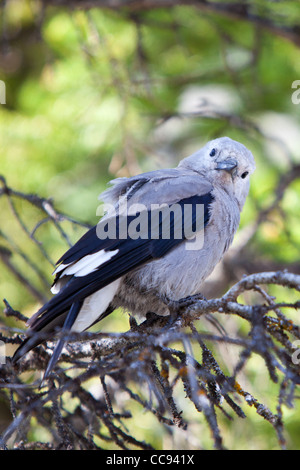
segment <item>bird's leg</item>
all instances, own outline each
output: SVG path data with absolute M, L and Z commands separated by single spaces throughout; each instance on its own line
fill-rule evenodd
M 146 315 L 146 321 L 149 326 L 151 326 L 163 321 L 165 317 L 157 314 L 154 312 L 149 311 Z
M 168 308 L 170 313 L 168 323 L 167 321 L 166 328 L 168 325 L 168 327 L 174 324 L 183 309 L 192 305 L 195 301 L 202 300 L 207 300 L 201 293 L 185 297 L 178 300 L 172 300 L 166 297 L 162 297 L 161 300 L 166 304 Z
M 198 293 L 198 294 L 193 295 L 182 298 L 178 300 L 172 300 L 166 297 L 161 297 L 161 299 L 168 307 L 170 311 L 170 314 L 172 315 L 171 311 L 172 312 L 177 312 L 183 309 L 183 308 L 191 306 L 195 301 L 201 300 L 205 301 L 207 300 L 202 294 Z
M 193 295 L 180 299 L 177 301 L 170 301 L 172 304 L 172 309 L 176 309 L 177 312 L 176 317 L 180 312 L 180 310 L 190 306 L 195 302 L 199 300 L 207 301 L 207 299 L 200 293 Z M 222 335 L 226 335 L 226 331 L 219 321 L 210 314 L 206 314 L 205 317 Z
M 130 317 L 130 324 L 132 331 L 140 327 L 147 327 L 156 325 L 163 328 L 163 330 L 168 329 L 173 326 L 180 315 L 181 314 L 181 310 L 191 305 L 198 300 L 206 300 L 202 294 L 198 294 L 190 296 L 177 300 L 172 300 L 165 296 L 159 296 L 160 300 L 166 305 L 169 311 L 169 315 L 158 315 L 153 312 L 148 312 L 146 316 L 146 320 L 139 325 L 138 326 L 134 318 Z
M 207 299 L 201 293 L 197 293 L 197 294 L 192 295 L 178 300 L 179 308 L 189 307 L 190 306 L 195 302 L 199 300 L 201 300 L 206 301 Z

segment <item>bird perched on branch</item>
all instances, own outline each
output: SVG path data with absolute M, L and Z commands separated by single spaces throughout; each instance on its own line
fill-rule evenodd
M 133 315 L 146 315 L 149 311 L 164 316 L 170 314 L 166 298 L 175 301 L 200 293 L 202 285 L 231 244 L 240 220 L 240 213 L 244 205 L 249 189 L 249 178 L 255 169 L 253 154 L 243 145 L 227 137 L 223 137 L 209 142 L 201 150 L 182 160 L 176 168 L 153 171 L 128 178 L 118 178 L 112 181 L 112 186 L 100 196 L 105 205 L 106 213 L 97 225 L 91 229 L 58 260 L 52 291 L 55 295 L 28 320 L 29 334 L 14 354 L 13 361 L 16 361 L 42 341 L 40 332 L 55 333 L 57 327 L 61 327 L 64 331 L 84 331 L 119 307 L 129 310 Z M 56 346 L 46 371 L 46 377 L 54 366 L 66 341 L 62 337 Z

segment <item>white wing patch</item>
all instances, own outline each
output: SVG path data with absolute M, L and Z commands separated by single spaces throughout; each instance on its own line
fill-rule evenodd
M 83 303 L 82 307 L 71 329 L 73 331 L 79 332 L 83 331 L 93 324 L 99 317 L 108 307 L 115 295 L 119 287 L 120 279 L 118 279 L 86 298 Z
M 67 278 L 63 279 L 62 277 L 62 279 L 58 279 L 55 283 L 51 288 L 50 290 L 52 294 L 56 294 L 59 293 L 62 288 L 66 284 L 67 280 Z
M 61 265 L 55 270 L 53 274 L 57 274 L 59 272 L 63 270 L 62 276 L 69 275 L 74 275 L 77 277 L 81 277 L 89 274 L 93 272 L 100 266 L 111 259 L 111 258 L 117 254 L 119 250 L 108 251 L 102 250 L 96 253 L 89 255 L 84 256 L 83 258 L 76 262 L 65 265 Z
M 63 270 L 67 267 L 71 265 L 69 264 L 71 264 L 73 263 L 70 263 L 66 264 L 60 264 L 55 270 L 52 274 L 53 275 L 55 275 Z

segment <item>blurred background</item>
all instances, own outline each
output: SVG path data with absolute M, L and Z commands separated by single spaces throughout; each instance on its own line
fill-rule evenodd
M 300 90 L 300 54 L 299 1 L 205 2 L 191 1 L 189 6 L 178 5 L 185 2 L 158 2 L 166 8 L 156 8 L 157 2 L 88 1 L 88 10 L 84 1 L 6 0 L 0 5 L 0 176 L 0 297 L 7 299 L 13 308 L 28 316 L 34 313 L 48 293 L 53 265 L 70 243 L 76 240 L 85 230 L 85 226 L 97 223 L 98 196 L 111 179 L 154 169 L 172 167 L 211 139 L 226 135 L 243 143 L 255 156 L 257 168 L 251 183 L 250 195 L 242 215 L 240 230 L 232 248 L 206 284 L 204 293 L 209 297 L 220 296 L 244 274 L 285 269 L 300 274 Z M 223 428 L 229 448 L 270 449 L 278 447 L 274 431 L 251 410 L 247 410 L 251 424 L 237 421 L 231 422 L 224 417 Z M 136 410 L 136 427 L 158 448 L 182 446 L 184 430 L 174 437 L 153 425 L 151 418 Z M 53 224 L 41 223 L 41 211 L 17 193 L 34 194 L 52 201 L 56 211 L 69 217 L 65 222 L 66 238 Z M 266 371 L 263 364 L 254 360 L 249 365 L 247 379 L 272 401 L 278 391 L 265 380 Z M 285 418 L 289 448 L 300 448 L 299 409 L 285 409 Z M 127 316 L 115 314 L 102 326 L 110 331 L 128 329 Z M 209 448 L 209 437 L 203 430 L 203 437 L 196 436 L 194 445 Z M 4 404 L 0 410 L 0 427 L 9 421 L 9 411 Z M 238 330 L 242 326 L 227 318 L 227 328 Z M 285 296 L 279 288 L 269 291 L 279 299 Z M 10 199 L 8 188 L 16 192 Z M 72 218 L 84 225 L 72 223 Z

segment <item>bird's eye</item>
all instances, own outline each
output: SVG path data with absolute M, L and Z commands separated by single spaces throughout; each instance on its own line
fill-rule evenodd
M 248 171 L 244 171 L 246 172 L 242 173 L 241 177 L 242 179 L 246 178 L 246 176 L 250 173 Z
M 216 150 L 217 149 L 213 148 L 210 153 L 209 155 L 212 157 L 215 156 L 216 152 Z

